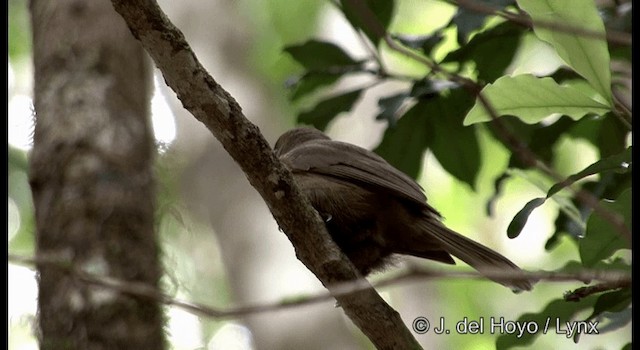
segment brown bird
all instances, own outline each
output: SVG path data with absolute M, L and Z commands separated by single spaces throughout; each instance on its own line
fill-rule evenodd
M 460 259 L 479 271 L 489 270 L 521 271 L 514 263 L 498 253 L 444 226 L 439 213 L 427 203 L 421 187 L 414 180 L 391 165 L 375 153 L 354 145 L 332 140 L 317 129 L 302 127 L 285 132 L 275 143 L 275 153 L 293 174 L 296 181 L 324 220 L 328 231 L 335 242 L 363 275 L 382 268 L 393 254 L 405 254 L 455 265 L 452 255 Z M 531 290 L 531 283 L 524 281 L 515 281 L 495 280 L 500 283 L 518 290 Z

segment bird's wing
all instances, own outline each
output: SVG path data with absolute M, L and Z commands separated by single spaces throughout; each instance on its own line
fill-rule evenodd
M 357 182 L 368 186 L 372 186 L 390 194 L 413 202 L 427 208 L 437 214 L 437 212 L 426 203 L 426 198 L 420 186 L 411 178 L 392 166 L 381 157 L 372 152 L 354 145 L 342 142 L 329 140 L 319 140 L 314 142 L 305 143 L 293 149 L 281 156 L 282 160 L 290 166 L 292 171 L 303 171 L 326 175 Z

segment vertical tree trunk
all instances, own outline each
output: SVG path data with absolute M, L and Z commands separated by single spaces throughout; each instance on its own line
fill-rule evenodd
M 30 157 L 30 181 L 33 194 L 37 226 L 36 243 L 37 255 L 70 260 L 75 268 L 92 273 L 156 286 L 161 275 L 158 247 L 154 233 L 154 188 L 152 161 L 154 149 L 149 117 L 150 70 L 142 49 L 107 0 L 31 0 L 30 7 L 32 18 L 35 76 L 35 103 L 36 120 L 33 149 Z M 38 304 L 39 334 L 42 349 L 164 349 L 161 308 L 157 303 L 86 285 L 58 267 L 40 263 Z

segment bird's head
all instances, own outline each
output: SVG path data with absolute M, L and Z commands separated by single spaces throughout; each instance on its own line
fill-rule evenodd
M 310 127 L 300 127 L 288 131 L 281 135 L 275 144 L 274 148 L 275 154 L 279 157 L 285 154 L 294 148 L 312 140 L 330 140 L 330 138 L 320 131 Z

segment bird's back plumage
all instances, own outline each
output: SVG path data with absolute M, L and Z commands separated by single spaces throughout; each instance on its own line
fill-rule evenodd
M 515 264 L 498 253 L 444 226 L 440 221 L 440 214 L 428 204 L 422 189 L 414 180 L 391 165 L 381 157 L 370 151 L 354 145 L 332 140 L 318 130 L 310 128 L 297 128 L 284 133 L 275 144 L 275 151 L 282 162 L 289 168 L 314 207 L 325 219 L 329 233 L 358 269 L 365 275 L 385 264 L 392 253 L 406 254 L 447 263 L 455 263 L 450 254 L 455 256 L 480 271 L 492 269 L 520 270 Z M 528 282 L 512 282 L 497 281 L 515 288 L 527 290 L 532 287 Z

